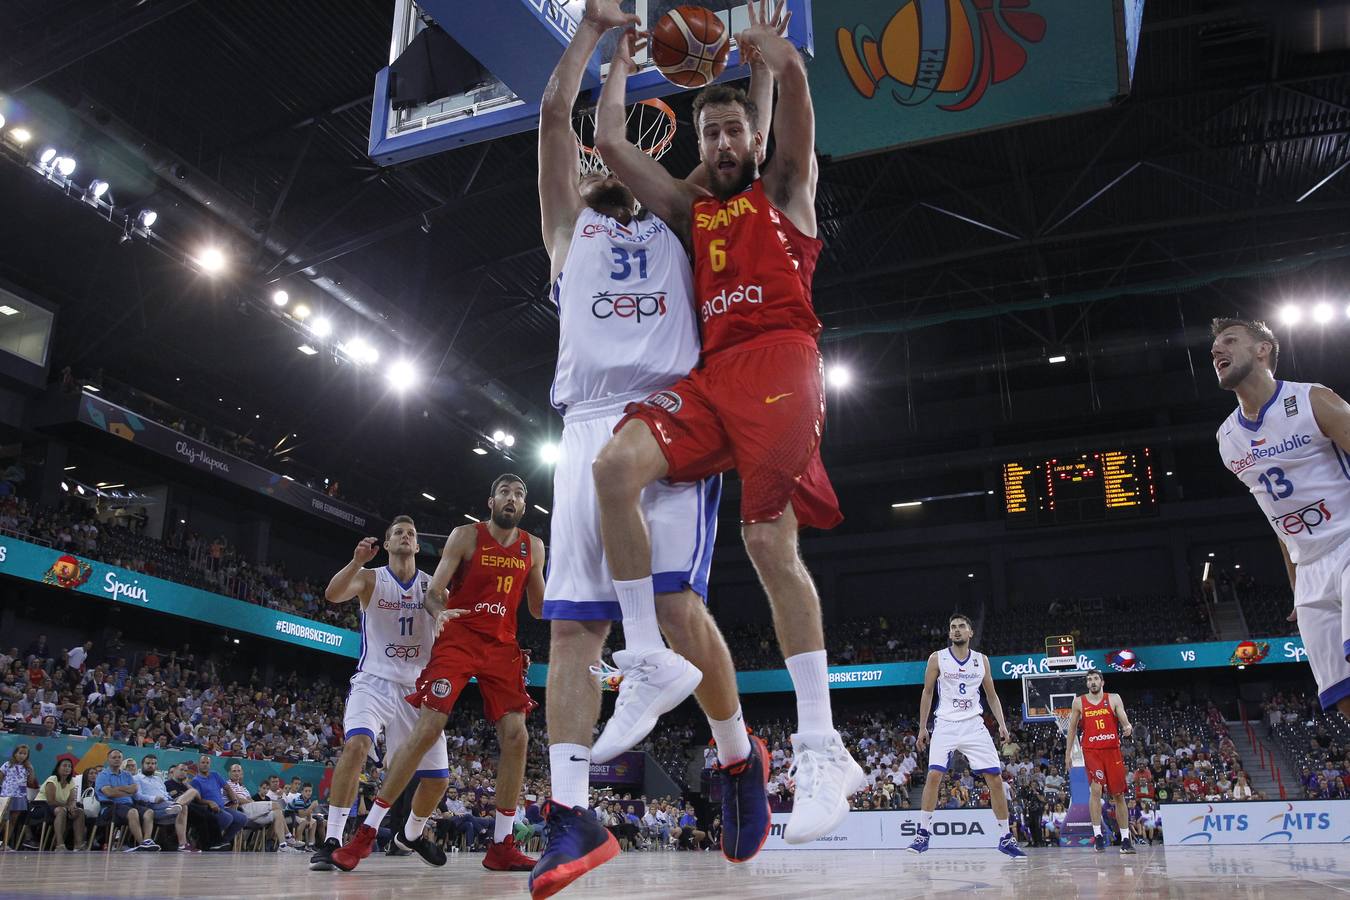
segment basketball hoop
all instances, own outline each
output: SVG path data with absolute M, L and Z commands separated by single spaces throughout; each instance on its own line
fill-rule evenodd
M 626 123 L 628 139 L 654 159 L 661 159 L 672 145 L 677 126 L 675 113 L 669 105 L 658 97 L 637 102 L 628 110 Z M 596 110 L 592 108 L 581 113 L 577 118 L 576 137 L 580 161 L 580 172 L 581 176 L 610 173 L 600 154 L 595 148 Z
M 1069 725 L 1072 707 L 1066 708 L 1057 708 L 1053 710 L 1056 727 L 1065 740 L 1072 742 L 1071 762 L 1074 767 L 1083 765 L 1083 756 L 1081 748 L 1076 736 L 1069 736 Z

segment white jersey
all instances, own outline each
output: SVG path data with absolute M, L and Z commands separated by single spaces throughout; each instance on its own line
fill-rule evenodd
M 387 565 L 375 570 L 375 584 L 369 601 L 361 616 L 361 648 L 357 671 L 369 673 L 400 685 L 414 685 L 428 660 L 434 640 L 431 617 L 425 612 L 425 599 L 430 577 L 419 570 L 408 584 L 401 584 Z
M 563 413 L 572 404 L 639 392 L 644 393 L 664 388 L 688 374 L 698 363 L 701 345 L 693 305 L 692 270 L 684 247 L 666 224 L 654 215 L 624 225 L 585 206 L 578 216 L 568 253 L 552 294 L 560 319 L 560 343 L 550 402 Z
M 983 654 L 969 650 L 965 660 L 959 660 L 949 647 L 938 652 L 939 672 L 937 683 L 938 700 L 935 715 L 939 720 L 956 721 L 981 717 L 983 713 L 980 690 L 988 663 Z
M 1239 405 L 1216 432 L 1224 464 L 1248 487 L 1295 563 L 1308 563 L 1350 539 L 1350 460 L 1321 430 L 1315 418 L 1310 400 L 1310 390 L 1321 385 L 1279 381 L 1270 400 L 1263 406 L 1255 421 L 1247 420 Z

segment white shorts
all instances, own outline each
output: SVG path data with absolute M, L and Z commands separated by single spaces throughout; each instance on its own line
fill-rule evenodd
M 967 719 L 955 720 L 936 719 L 931 737 L 929 753 L 929 769 L 945 772 L 949 768 L 951 753 L 958 751 L 964 755 L 974 773 L 997 774 L 1001 772 L 1001 764 L 991 735 L 980 716 L 975 716 Z
M 420 714 L 419 710 L 406 701 L 405 697 L 416 689 L 411 685 L 400 685 L 366 672 L 357 672 L 351 679 L 343 720 L 344 741 L 357 734 L 365 734 L 374 742 L 381 729 L 385 731 L 386 753 L 390 756 L 407 740 Z M 416 775 L 426 777 L 448 777 L 448 756 L 446 742 L 442 736 L 423 756 L 418 765 Z
M 1346 660 L 1350 652 L 1350 605 L 1346 601 L 1350 596 L 1350 540 L 1311 562 L 1297 565 L 1294 596 L 1299 630 L 1316 682 L 1322 709 L 1332 709 L 1338 700 L 1350 695 L 1350 663 Z
M 622 616 L 601 540 L 599 509 L 592 474 L 592 462 L 611 437 L 628 403 L 644 399 L 649 392 L 572 405 L 566 414 L 554 476 L 554 489 L 543 613 L 545 619 L 620 621 Z M 645 487 L 642 497 L 642 508 L 651 538 L 654 593 L 678 593 L 688 588 L 706 599 L 721 491 L 721 475 L 697 483 L 671 484 L 660 480 Z

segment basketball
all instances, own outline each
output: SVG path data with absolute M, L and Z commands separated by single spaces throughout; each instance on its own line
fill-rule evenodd
M 667 80 L 684 88 L 701 88 L 714 82 L 725 69 L 729 48 L 729 35 L 723 22 L 711 11 L 701 7 L 687 5 L 677 7 L 666 14 L 657 22 L 651 33 L 650 50 L 654 63 Z

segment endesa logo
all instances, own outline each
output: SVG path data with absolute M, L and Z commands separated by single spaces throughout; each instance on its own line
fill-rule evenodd
M 478 614 L 485 613 L 504 617 L 507 612 L 505 604 L 498 602 L 480 602 L 473 607 L 473 613 Z
M 705 322 L 716 316 L 728 313 L 738 304 L 743 303 L 753 305 L 761 304 L 763 300 L 763 290 L 761 285 L 738 285 L 734 288 L 725 289 L 702 303 L 700 307 L 701 318 Z
M 1325 499 L 1321 499 L 1294 512 L 1270 517 L 1277 529 L 1287 535 L 1294 536 L 1305 533 L 1311 535 L 1315 529 L 1334 519 Z
M 640 324 L 644 319 L 661 318 L 667 313 L 666 292 L 634 293 L 617 293 L 601 292 L 595 296 L 592 306 L 593 317 L 601 320 L 613 318 L 625 320 L 632 320 Z
M 1264 446 L 1264 439 L 1260 442 L 1252 441 L 1252 447 L 1247 455 L 1239 459 L 1227 461 L 1233 474 L 1238 474 L 1254 465 L 1260 460 L 1279 456 L 1284 453 L 1306 446 L 1312 441 L 1312 436 L 1304 434 L 1290 437 L 1278 444 L 1270 447 Z

